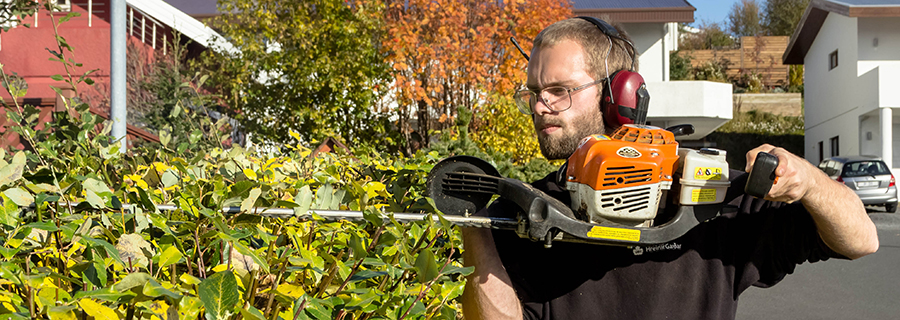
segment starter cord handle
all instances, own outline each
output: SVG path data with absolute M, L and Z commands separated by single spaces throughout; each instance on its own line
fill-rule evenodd
M 775 171 L 779 163 L 777 156 L 764 152 L 759 152 L 750 173 L 745 186 L 745 192 L 748 194 L 758 198 L 765 198 L 771 188 L 777 181 L 777 177 Z

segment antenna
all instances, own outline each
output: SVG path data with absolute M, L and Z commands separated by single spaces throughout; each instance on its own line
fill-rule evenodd
M 528 62 L 530 59 L 528 55 L 522 48 L 519 44 L 514 37 L 510 37 L 511 42 L 512 42 L 519 51 L 524 57 Z

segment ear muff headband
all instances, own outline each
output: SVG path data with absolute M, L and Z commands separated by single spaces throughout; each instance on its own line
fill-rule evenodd
M 636 57 L 636 49 L 630 41 L 622 37 L 614 27 L 602 20 L 593 17 L 579 16 L 578 18 L 588 21 L 595 25 L 610 40 L 610 47 L 606 57 L 607 62 L 612 49 L 611 37 L 626 43 L 631 47 L 631 69 L 615 71 L 610 76 L 607 69 L 607 95 L 601 99 L 601 109 L 606 123 L 611 127 L 615 128 L 625 124 L 645 124 L 649 102 L 649 97 L 644 80 L 634 69 Z

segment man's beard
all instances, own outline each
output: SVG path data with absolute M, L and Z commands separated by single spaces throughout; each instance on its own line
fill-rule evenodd
M 601 114 L 598 111 L 596 115 L 591 115 L 577 119 L 568 126 L 562 127 L 562 123 L 557 123 L 553 121 L 540 122 L 541 125 L 546 124 L 561 125 L 560 130 L 565 130 L 561 136 L 554 136 L 538 134 L 538 140 L 541 151 L 544 157 L 550 160 L 563 159 L 567 159 L 577 149 L 578 145 L 583 138 L 595 134 L 600 134 L 604 133 L 604 125 Z M 535 128 L 541 127 L 536 123 Z

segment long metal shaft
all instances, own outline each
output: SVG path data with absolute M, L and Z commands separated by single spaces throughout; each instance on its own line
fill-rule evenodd
M 453 215 L 443 215 L 444 219 L 457 226 L 484 228 L 508 230 L 515 230 L 518 224 L 518 220 L 514 218 L 480 217 L 476 217 L 472 216 L 468 217 Z M 342 220 L 351 221 L 364 221 L 365 219 L 362 211 L 326 210 L 310 209 L 306 214 L 297 215 L 298 219 L 305 220 L 312 220 L 314 213 L 327 221 L 338 221 Z M 265 217 L 282 218 L 288 218 L 295 216 L 294 209 L 276 208 L 251 208 L 248 213 Z M 389 222 L 391 216 L 397 221 L 402 223 L 420 221 L 424 221 L 426 214 L 406 213 L 379 213 L 385 222 Z M 236 214 L 242 212 L 240 207 L 224 207 L 221 212 L 227 214 Z M 180 209 L 176 206 L 172 205 L 156 205 L 160 211 L 174 211 Z M 432 220 L 439 221 L 438 215 L 432 215 Z

